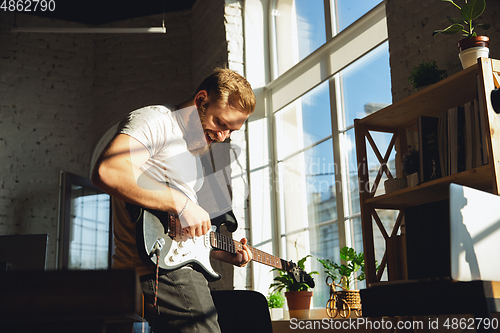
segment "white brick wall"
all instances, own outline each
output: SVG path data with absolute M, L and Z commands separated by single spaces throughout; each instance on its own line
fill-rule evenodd
M 49 233 L 48 268 L 54 268 L 55 260 L 59 170 L 63 169 L 78 173 L 87 172 L 90 153 L 89 147 L 82 146 L 83 138 L 92 138 L 92 107 L 91 93 L 93 60 L 91 53 L 92 39 L 88 36 L 79 36 L 48 34 L 11 34 L 10 29 L 13 25 L 13 15 L 1 13 L 0 45 L 0 130 L 0 234 L 16 234 Z M 51 20 L 42 20 L 27 16 L 18 15 L 17 24 L 21 25 L 52 24 Z
M 193 91 L 197 85 L 217 67 L 225 67 L 228 62 L 226 33 L 224 23 L 224 0 L 205 0 L 203 1 L 197 1 L 192 8 L 191 28 L 192 36 L 192 49 L 193 47 L 191 67 L 193 83 Z
M 53 34 L 14 34 L 9 31 L 14 25 L 14 16 L 0 11 L 0 234 L 16 234 L 49 233 L 48 268 L 55 268 L 59 185 L 59 171 L 63 170 L 88 177 L 93 149 L 104 132 L 131 110 L 148 104 L 181 102 L 189 97 L 201 78 L 217 66 L 227 63 L 227 43 L 225 39 L 223 1 L 199 0 L 194 10 L 165 14 L 166 35 L 149 35 Z M 17 15 L 17 26 L 52 26 L 81 27 L 82 25 L 21 15 Z M 110 26 L 161 26 L 161 16 L 114 23 Z

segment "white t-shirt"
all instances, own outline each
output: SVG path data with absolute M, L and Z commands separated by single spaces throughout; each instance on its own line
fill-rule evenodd
M 192 112 L 193 110 L 186 109 L 178 110 L 170 106 L 149 106 L 131 112 L 125 120 L 120 123 L 117 133 L 127 134 L 139 142 L 147 148 L 150 154 L 150 159 L 140 168 L 150 177 L 182 192 L 193 202 L 197 202 L 196 192 L 203 186 L 203 173 L 201 163 L 198 157 L 193 155 L 188 151 L 186 142 L 183 136 L 186 127 L 183 118 L 183 112 Z M 115 252 L 113 256 L 113 267 L 121 269 L 136 269 L 139 275 L 142 275 L 153 272 L 144 265 L 137 254 L 135 235 L 135 225 L 131 222 L 130 217 L 123 201 L 113 198 L 113 215 L 115 243 Z

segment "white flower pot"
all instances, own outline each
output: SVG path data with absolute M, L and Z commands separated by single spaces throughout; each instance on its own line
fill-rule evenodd
M 283 309 L 281 308 L 272 308 L 268 309 L 270 310 L 271 319 L 274 320 L 279 320 L 283 319 Z
M 477 63 L 477 59 L 480 57 L 488 58 L 489 56 L 489 48 L 487 47 L 472 47 L 459 52 L 459 58 L 460 58 L 462 65 L 463 69 L 465 69 Z

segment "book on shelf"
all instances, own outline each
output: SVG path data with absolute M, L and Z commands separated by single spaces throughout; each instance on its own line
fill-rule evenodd
M 481 165 L 488 164 L 488 155 L 486 137 L 487 139 L 486 130 L 487 126 L 486 125 L 487 119 L 486 108 L 484 104 L 484 98 L 474 98 L 474 104 L 476 107 L 478 113 L 479 123 L 479 128 L 481 143 L 481 150 L 480 148 L 481 156 Z M 482 79 L 480 75 L 476 75 L 476 81 L 477 79 L 476 85 L 477 89 L 481 89 L 479 88 L 484 86 L 483 85 Z M 478 92 L 476 96 L 481 96 Z
M 457 106 L 447 110 L 448 118 L 448 136 L 449 162 L 450 174 L 454 174 L 460 172 L 465 171 L 466 167 L 466 146 L 465 139 L 466 141 L 465 124 L 465 108 L 462 106 Z
M 432 117 L 422 116 L 418 118 L 418 142 L 420 154 L 420 182 L 424 182 L 475 168 L 487 163 L 487 154 L 484 122 L 484 114 L 477 99 L 463 105 L 450 108 L 441 113 L 438 117 Z
M 484 105 L 482 99 L 475 99 L 474 102 L 478 107 L 479 129 L 480 133 L 481 145 L 481 153 L 482 163 L 480 164 L 488 164 L 488 156 L 486 138 L 486 113 Z
M 473 115 L 471 110 L 472 102 L 467 102 L 469 103 L 464 104 L 465 128 L 465 146 L 466 152 L 465 169 L 468 170 L 473 168 L 473 157 L 474 153 L 473 148 L 473 143 L 474 141 L 472 136 L 473 134 L 472 130 L 473 126 Z
M 420 164 L 420 173 L 419 171 L 420 182 L 424 182 L 435 179 L 440 178 L 441 174 L 440 159 L 438 141 L 438 126 L 439 118 L 435 117 L 421 116 L 418 119 L 419 144 Z
M 477 100 L 469 102 L 464 105 L 465 110 L 466 134 L 466 170 L 478 167 L 482 165 L 481 139 L 481 135 L 479 127 L 480 125 L 478 109 Z
M 438 117 L 438 147 L 440 160 L 441 174 L 443 177 L 449 175 L 449 166 L 448 145 L 448 135 L 447 137 L 448 129 L 448 123 L 447 118 L 449 112 L 445 111 Z
M 474 143 L 473 152 L 473 167 L 478 167 L 483 164 L 482 159 L 482 151 L 481 147 L 482 145 L 482 140 L 480 128 L 479 108 L 477 99 L 472 102 L 471 110 L 473 117 L 473 145 Z

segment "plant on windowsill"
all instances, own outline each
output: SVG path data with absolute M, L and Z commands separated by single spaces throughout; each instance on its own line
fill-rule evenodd
M 350 316 L 351 310 L 354 310 L 355 314 L 359 317 L 361 316 L 361 300 L 359 290 L 355 290 L 351 289 L 355 281 L 362 281 L 366 279 L 365 268 L 364 253 L 357 254 L 354 249 L 346 246 L 340 250 L 340 258 L 347 264 L 338 264 L 328 259 L 317 259 L 323 266 L 327 275 L 326 282 L 330 287 L 330 298 L 327 303 L 326 309 L 328 314 L 331 318 L 335 318 L 339 314 L 342 318 L 346 318 Z M 376 261 L 376 272 L 380 267 Z M 332 283 L 328 283 L 331 278 Z M 336 288 L 341 288 L 337 292 Z
M 268 306 L 270 310 L 271 318 L 274 320 L 278 320 L 283 318 L 283 306 L 285 302 L 285 298 L 281 292 L 275 292 L 271 293 L 266 297 L 267 299 Z
M 486 6 L 485 0 L 466 0 L 463 6 L 461 7 L 452 0 L 442 0 L 450 3 L 459 9 L 461 17 L 448 17 L 448 18 L 452 24 L 446 28 L 441 30 L 436 30 L 433 32 L 433 36 L 441 33 L 446 34 L 454 34 L 460 31 L 463 35 L 463 37 L 458 43 L 460 60 L 464 69 L 476 63 L 479 57 L 489 57 L 489 38 L 486 36 L 478 36 L 474 28 L 480 28 L 486 30 L 490 28 L 490 24 L 484 23 L 473 23 L 473 21 L 480 17 L 485 10 Z
M 297 282 L 293 272 L 276 268 L 272 269 L 271 272 L 276 271 L 278 272 L 278 276 L 274 277 L 274 282 L 269 286 L 273 293 L 280 292 L 284 290 L 289 310 L 305 310 L 310 309 L 311 301 L 313 293 L 311 290 L 314 286 L 314 281 L 311 276 L 319 273 L 315 271 L 308 273 L 304 272 L 306 259 L 313 256 L 307 255 L 298 261 L 297 266 L 306 275 L 304 280 L 310 282 Z
M 418 90 L 430 85 L 438 82 L 443 79 L 447 77 L 447 70 L 439 70 L 437 64 L 435 60 L 427 60 L 423 59 L 420 64 L 412 68 L 410 75 L 408 79 L 411 83 L 414 89 L 418 91 Z

